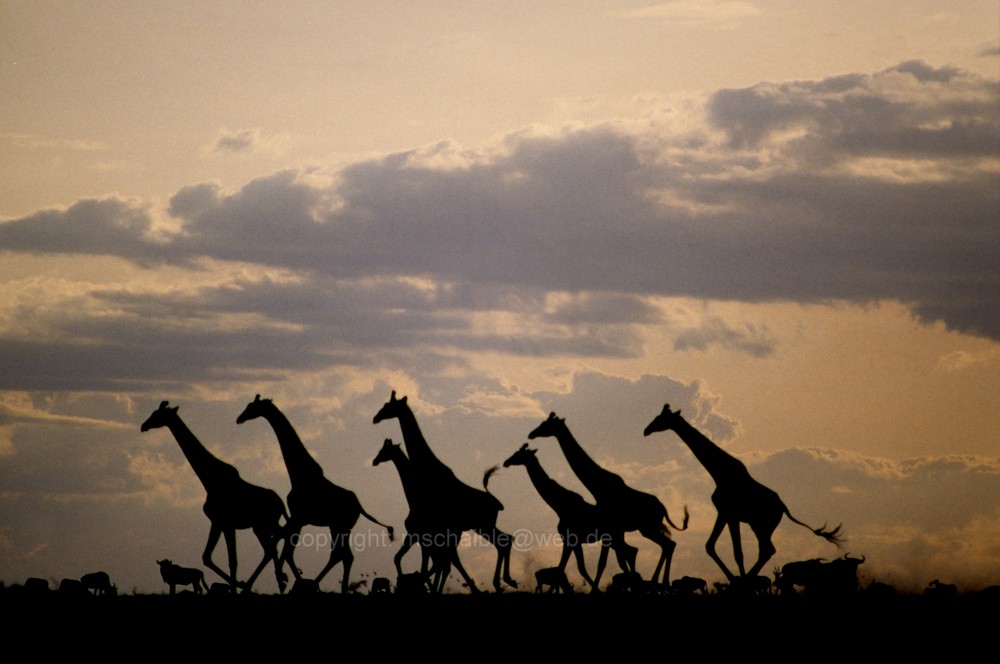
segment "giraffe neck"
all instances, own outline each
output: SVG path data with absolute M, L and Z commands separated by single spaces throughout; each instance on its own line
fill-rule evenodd
M 688 422 L 678 415 L 672 428 L 716 482 L 717 485 L 724 484 L 731 479 L 741 479 L 748 476 L 748 471 L 743 463 L 723 450 Z
M 558 442 L 571 468 L 583 484 L 596 498 L 608 488 L 616 485 L 620 485 L 622 481 L 619 476 L 601 467 L 586 453 L 576 440 L 567 427 L 561 426 L 556 436 Z
M 562 486 L 554 480 L 545 472 L 537 458 L 532 456 L 524 465 L 535 488 L 546 503 L 559 514 L 575 499 L 580 496 Z
M 409 463 L 424 469 L 431 468 L 450 471 L 444 463 L 439 460 L 433 452 L 424 438 L 412 411 L 407 407 L 400 412 L 398 418 L 408 458 Z
M 409 458 L 400 452 L 391 454 L 390 459 L 398 472 L 407 502 L 411 507 L 416 504 L 419 499 L 419 492 L 416 486 L 415 477 L 413 476 Z
M 179 417 L 175 416 L 169 419 L 167 426 L 175 438 L 187 460 L 206 490 L 223 483 L 239 478 L 239 473 L 234 467 L 220 460 L 209 452 Z
M 292 484 L 307 482 L 323 476 L 323 470 L 306 449 L 297 433 L 284 414 L 278 409 L 273 406 L 265 410 L 264 416 L 274 430 Z

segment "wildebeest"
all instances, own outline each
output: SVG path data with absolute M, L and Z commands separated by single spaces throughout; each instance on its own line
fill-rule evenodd
M 391 585 L 389 579 L 385 577 L 375 577 L 372 582 L 369 594 L 389 594 L 391 591 Z
M 683 576 L 671 582 L 671 592 L 676 595 L 692 595 L 696 593 L 703 595 L 708 595 L 707 583 L 704 579 L 688 576 Z
M 89 596 L 90 594 L 79 579 L 64 578 L 59 582 L 58 591 L 61 595 L 75 597 Z
M 399 574 L 397 577 L 395 593 L 404 595 L 421 594 L 427 593 L 429 589 L 428 587 L 429 575 L 421 572 Z
M 943 598 L 957 597 L 957 586 L 953 584 L 943 583 L 934 578 L 923 591 L 924 597 Z
M 823 563 L 822 559 L 813 559 L 788 563 L 780 568 L 776 568 L 774 573 L 775 579 L 773 584 L 780 595 L 795 594 L 795 587 L 799 586 L 804 588 L 813 583 L 819 576 L 819 571 Z
M 37 577 L 32 577 L 27 579 L 24 585 L 24 591 L 31 593 L 46 593 L 50 591 L 49 581 L 45 579 Z
M 81 577 L 80 581 L 84 588 L 96 596 L 107 595 L 117 595 L 117 588 L 111 583 L 109 575 L 105 572 L 99 571 L 86 574 Z
M 732 593 L 736 593 L 744 595 L 766 595 L 771 593 L 773 584 L 769 577 L 761 575 L 748 576 L 736 577 L 729 586 L 728 590 Z
M 175 594 L 177 586 L 191 585 L 194 592 L 198 594 L 208 590 L 208 586 L 205 581 L 203 572 L 198 569 L 181 567 L 168 559 L 157 561 L 160 568 L 161 577 L 165 583 L 169 585 L 171 595 Z
M 893 585 L 877 581 L 872 581 L 868 586 L 865 591 L 869 596 L 876 597 L 895 597 L 897 594 L 897 590 Z
M 535 592 L 540 593 L 544 592 L 555 593 L 561 592 L 567 594 L 572 594 L 572 586 L 569 582 L 563 568 L 557 567 L 550 567 L 537 570 L 535 576 L 537 585 Z M 547 585 L 549 590 L 544 590 Z
M 235 594 L 235 589 L 230 584 L 222 582 L 213 582 L 208 590 L 208 595 L 212 597 L 222 597 Z
M 290 592 L 291 595 L 314 595 L 319 593 L 319 582 L 314 579 L 308 579 L 301 577 L 295 581 Z
M 815 596 L 839 596 L 852 594 L 858 592 L 858 581 L 857 570 L 859 565 L 865 561 L 865 557 L 854 558 L 847 555 L 829 562 L 823 562 L 821 558 L 789 563 L 775 571 L 774 587 L 782 594 L 794 594 L 796 586 L 802 587 L 804 594 Z
M 621 592 L 640 592 L 642 589 L 642 579 L 640 574 L 636 572 L 621 572 L 613 576 L 611 583 L 608 588 L 608 592 L 616 593 Z

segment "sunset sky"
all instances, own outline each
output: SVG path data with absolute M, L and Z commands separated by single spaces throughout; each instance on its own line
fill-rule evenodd
M 140 424 L 165 399 L 214 454 L 237 467 L 244 479 L 287 495 L 289 481 L 274 434 L 265 421 L 235 422 L 255 393 L 273 400 L 291 421 L 330 480 L 357 493 L 367 511 L 402 531 L 407 505 L 395 469 L 371 464 L 385 438 L 403 442 L 397 421 L 371 422 L 392 391 L 408 398 L 432 448 L 470 486 L 527 442 L 527 434 L 554 410 L 597 461 L 663 501 L 676 521 L 687 505 L 691 527 L 679 534 L 671 577 L 724 578 L 703 548 L 715 518 L 712 480 L 675 434 L 642 432 L 667 402 L 781 495 L 795 517 L 815 526 L 842 524 L 848 540 L 841 550 L 785 519 L 775 534 L 777 554 L 764 571 L 797 559 L 864 555 L 860 575 L 918 592 L 934 578 L 970 590 L 1000 583 L 1000 6 L 995 0 L 564 2 L 186 2 L 0 0 L 0 583 L 107 571 L 121 592 L 164 592 L 157 559 L 198 567 L 209 528 L 202 487 L 166 429 L 140 433 Z M 488 489 L 505 504 L 498 525 L 519 538 L 511 560 L 514 577 L 532 590 L 534 570 L 557 564 L 556 518 L 518 466 L 493 474 Z M 364 519 L 357 523 L 353 580 L 390 576 L 397 545 Z M 543 467 L 562 484 L 591 500 L 552 438 L 531 440 Z M 460 553 L 481 588 L 489 588 L 495 552 L 473 540 Z M 318 545 L 301 548 L 298 561 L 307 577 L 320 571 L 328 552 Z M 240 577 L 249 575 L 262 553 L 253 536 L 242 534 Z M 652 574 L 656 549 L 633 532 L 642 574 Z M 255 589 L 277 591 L 269 570 Z M 755 540 L 744 534 L 748 563 L 756 556 Z M 322 587 L 339 591 L 339 566 Z M 726 534 L 718 551 L 733 560 Z

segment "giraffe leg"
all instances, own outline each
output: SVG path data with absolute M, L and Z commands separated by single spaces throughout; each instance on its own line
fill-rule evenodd
M 222 534 L 222 529 L 214 524 L 211 527 L 207 543 L 202 557 L 202 561 L 205 566 L 212 570 L 222 578 L 229 584 L 235 588 L 237 583 L 234 577 L 226 573 L 213 562 L 212 555 Z
M 740 524 L 738 521 L 730 521 L 728 525 L 733 545 L 734 553 L 734 557 L 741 577 L 746 575 L 741 541 Z
M 586 569 L 583 547 L 578 539 L 572 548 L 572 552 L 576 559 L 578 570 L 586 582 L 591 586 L 592 592 L 597 592 L 597 584 L 595 580 L 591 578 Z M 606 564 L 607 554 L 607 547 L 602 545 L 600 556 Z M 564 549 L 564 559 L 559 569 L 564 569 L 566 562 L 565 558 L 567 553 Z M 603 572 L 603 568 L 601 568 L 599 574 Z
M 636 570 L 636 561 L 638 550 L 637 548 L 628 544 L 623 537 L 619 539 L 611 541 L 611 547 L 615 550 L 616 556 L 619 566 L 623 572 L 630 572 L 634 573 Z
M 434 558 L 436 554 L 437 550 L 429 546 L 421 545 L 421 565 L 420 570 L 422 575 L 426 577 L 429 573 L 437 564 Z
M 236 533 L 235 529 L 226 529 L 223 533 L 223 537 L 225 541 L 228 555 L 228 564 L 231 578 L 238 583 L 238 567 L 237 544 Z
M 430 586 L 432 592 L 436 592 L 437 585 L 440 580 L 440 574 L 442 570 L 442 563 L 435 557 L 438 555 L 437 551 L 427 546 L 421 546 L 421 562 L 420 573 L 426 585 Z
M 450 556 L 454 566 L 457 569 L 464 580 L 471 593 L 476 594 L 481 592 L 474 581 L 463 566 L 458 555 L 457 546 L 449 545 Z
M 354 555 L 348 543 L 343 544 L 344 554 L 342 555 L 343 569 L 342 594 L 346 594 L 350 587 L 349 582 L 350 572 L 352 568 L 354 559 Z
M 317 585 L 336 564 L 342 562 L 344 567 L 344 574 L 342 582 L 342 593 L 346 594 L 349 584 L 349 575 L 350 569 L 353 563 L 354 556 L 349 544 L 349 537 L 342 534 L 335 534 L 331 532 L 332 541 L 331 548 L 331 555 L 326 565 L 316 578 Z
M 403 558 L 413 545 L 420 537 L 416 534 L 408 532 L 404 539 L 399 551 L 394 555 L 394 561 L 398 577 L 403 575 L 401 564 Z
M 662 585 L 669 586 L 669 573 L 673 554 L 676 544 L 663 530 L 659 532 L 653 532 L 641 533 L 648 539 L 659 544 L 661 548 L 661 555 L 657 565 L 651 578 L 654 585 L 661 584 L 660 577 L 661 568 L 663 572 Z
M 272 548 L 271 560 L 274 564 L 274 568 L 275 578 L 279 589 L 279 593 L 283 594 L 288 582 L 288 578 L 283 569 L 284 561 L 284 549 L 287 545 L 287 534 L 284 528 L 279 527 L 270 537 Z M 285 543 L 280 553 L 278 549 L 279 541 Z
M 725 574 L 731 584 L 736 578 L 717 554 L 715 546 L 726 524 L 725 519 L 719 514 L 714 525 L 708 541 L 706 543 L 706 551 L 711 558 L 715 561 Z
M 503 581 L 513 588 L 518 588 L 518 583 L 510 576 L 510 560 L 513 544 L 513 540 L 512 536 L 498 529 L 494 528 L 493 535 L 493 541 L 498 550 L 498 563 L 497 572 L 502 571 Z M 499 582 L 495 580 L 495 585 L 499 587 Z
M 600 593 L 599 583 L 605 569 L 608 557 L 608 552 L 611 545 L 610 541 L 602 538 L 601 545 L 597 567 L 593 581 L 591 581 L 591 593 Z M 580 562 L 582 567 L 582 559 Z
M 518 588 L 518 583 L 510 576 L 510 560 L 513 544 L 513 539 L 511 535 L 499 531 L 501 540 L 504 544 L 503 558 L 504 562 L 503 570 L 504 574 L 504 581 L 513 588 Z
M 502 587 L 500 582 L 500 578 L 503 570 L 504 560 L 504 551 L 503 546 L 495 537 L 495 532 L 491 534 L 491 540 L 497 548 L 497 560 L 493 582 L 495 590 L 498 593 L 502 592 Z
M 285 544 L 282 550 L 281 557 L 283 562 L 288 564 L 297 582 L 302 578 L 301 572 L 295 563 L 294 558 L 295 551 L 303 524 L 293 521 L 286 525 L 285 534 Z
M 254 533 L 264 551 L 264 554 L 261 561 L 251 576 L 243 585 L 243 592 L 248 594 L 257 578 L 268 564 L 274 561 L 276 566 L 276 576 L 279 582 L 279 587 L 283 587 L 279 569 L 277 565 L 277 550 L 276 539 L 271 531 L 258 528 L 254 528 Z M 233 533 L 235 543 L 235 530 Z
M 568 562 L 570 555 L 575 552 L 575 547 L 570 544 L 568 537 L 564 533 L 563 538 L 563 545 L 558 568 L 563 571 Z M 579 565 L 579 559 L 578 561 L 578 567 Z
M 758 540 L 758 558 L 756 562 L 748 573 L 749 576 L 757 576 L 762 568 L 771 558 L 777 552 L 772 542 L 771 537 L 778 524 L 776 522 L 773 526 L 769 523 L 762 527 L 752 528 Z
M 279 528 L 279 532 L 272 533 L 269 538 L 271 545 L 270 553 L 268 557 L 273 564 L 275 577 L 279 590 L 279 594 L 283 594 L 287 584 L 288 578 L 283 569 L 283 564 L 281 554 L 278 549 L 278 544 L 282 539 L 283 533 Z
M 511 541 L 511 536 L 494 527 L 490 531 L 482 530 L 475 531 L 483 537 L 497 548 L 497 560 L 493 582 L 494 587 L 497 593 L 501 593 L 503 589 L 500 582 L 502 574 L 504 581 L 514 588 L 518 587 L 517 582 L 510 577 L 509 568 L 509 559 L 512 546 Z
M 423 547 L 424 555 L 423 573 L 425 577 L 431 579 L 431 591 L 436 594 L 441 594 L 450 572 L 453 565 L 451 551 L 445 547 Z M 428 558 L 433 564 L 428 571 Z

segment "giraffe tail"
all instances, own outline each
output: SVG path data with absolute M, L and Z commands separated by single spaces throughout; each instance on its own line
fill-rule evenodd
M 493 474 L 494 474 L 501 468 L 498 466 L 493 466 L 485 471 L 482 482 L 485 490 L 488 491 L 488 483 Z
M 484 489 L 493 501 L 497 510 L 503 510 L 504 507 L 500 500 L 490 493 L 488 487 L 488 482 L 493 475 L 500 470 L 500 466 L 493 466 L 485 471 L 482 481 Z
M 847 540 L 841 531 L 842 523 L 829 530 L 826 523 L 820 528 L 815 528 L 795 518 L 790 512 L 786 506 L 784 513 L 789 519 L 798 524 L 811 530 L 814 534 L 823 538 L 839 547 Z
M 386 528 L 390 541 L 394 541 L 394 528 L 391 526 L 383 523 L 379 521 L 369 514 L 362 508 L 360 513 L 365 516 L 369 520 L 374 523 L 383 527 Z
M 668 524 L 672 527 L 678 532 L 686 530 L 688 526 L 689 520 L 689 511 L 687 506 L 685 505 L 684 509 L 683 526 L 678 526 L 672 522 L 667 511 L 664 506 L 664 516 Z

